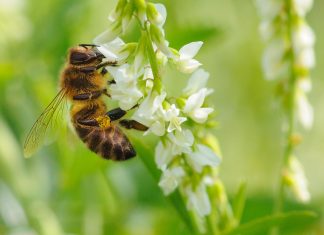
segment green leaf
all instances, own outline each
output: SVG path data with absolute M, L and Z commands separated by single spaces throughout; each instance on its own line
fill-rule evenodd
M 265 234 L 266 231 L 275 226 L 280 226 L 281 229 L 286 229 L 295 230 L 301 227 L 314 222 L 317 217 L 317 214 L 311 211 L 294 211 L 290 212 L 280 214 L 268 216 L 254 220 L 250 222 L 244 224 L 230 231 L 224 232 L 223 235 L 246 234 L 252 235 L 253 234 L 260 233 Z
M 244 182 L 243 181 L 240 185 L 238 190 L 236 194 L 232 204 L 234 215 L 235 218 L 238 224 L 239 224 L 240 221 L 242 216 L 245 205 L 246 199 L 246 183 Z

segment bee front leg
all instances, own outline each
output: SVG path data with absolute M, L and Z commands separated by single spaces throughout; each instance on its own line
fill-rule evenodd
M 134 120 L 132 120 L 124 119 L 120 121 L 119 124 L 127 129 L 133 129 L 141 131 L 147 131 L 148 129 L 148 127 Z

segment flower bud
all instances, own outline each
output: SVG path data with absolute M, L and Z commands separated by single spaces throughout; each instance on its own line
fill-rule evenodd
M 117 20 L 118 20 L 118 18 L 122 15 L 125 5 L 126 7 L 127 1 L 128 0 L 119 0 L 116 6 L 116 7 L 111 13 L 108 18 L 109 18 L 109 20 L 113 22 Z
M 171 56 L 172 55 L 164 38 L 164 34 L 162 30 L 157 26 L 153 24 L 151 24 L 150 27 L 150 34 L 152 38 L 153 41 L 159 49 L 160 50 L 167 56 Z
M 158 4 L 148 3 L 147 8 L 147 16 L 149 21 L 154 24 L 161 26 L 163 25 L 165 21 L 166 13 L 165 7 L 161 4 Z M 160 11 L 156 8 L 159 7 Z
M 130 22 L 130 21 L 132 18 L 134 10 L 134 6 L 132 2 L 130 2 L 125 6 L 122 16 L 122 31 L 124 34 L 126 30 Z

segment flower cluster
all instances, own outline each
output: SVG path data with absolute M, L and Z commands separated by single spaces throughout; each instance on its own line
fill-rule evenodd
M 312 8 L 313 0 L 289 0 L 285 1 L 277 0 L 258 0 L 259 11 L 262 19 L 260 30 L 262 36 L 267 45 L 264 54 L 262 64 L 266 79 L 272 80 L 276 79 L 280 81 L 281 88 L 280 93 L 283 99 L 283 105 L 287 112 L 288 126 L 288 145 L 293 146 L 294 145 L 290 139 L 294 139 L 293 127 L 295 120 L 295 113 L 298 118 L 299 123 L 305 128 L 311 128 L 313 123 L 313 110 L 307 98 L 307 93 L 311 90 L 310 69 L 314 67 L 315 63 L 314 48 L 315 36 L 312 30 L 305 20 L 306 13 Z M 307 188 L 307 183 L 302 168 L 296 166 L 297 159 L 290 154 L 288 156 L 289 161 L 286 161 L 289 173 L 290 181 L 294 184 L 288 184 L 299 200 L 306 201 L 309 199 Z M 295 193 L 301 191 L 302 189 L 305 193 Z M 299 190 L 294 190 L 299 187 Z
M 305 14 L 309 11 L 312 6 L 312 0 L 290 0 L 286 1 L 272 0 L 258 0 L 258 3 L 262 20 L 260 27 L 260 31 L 263 38 L 267 43 L 267 47 L 264 53 L 262 64 L 265 75 L 268 80 L 278 79 L 287 80 L 289 83 L 292 76 L 295 86 L 288 89 L 296 89 L 294 99 L 300 123 L 306 128 L 311 128 L 313 121 L 313 111 L 311 106 L 308 101 L 306 94 L 311 90 L 311 83 L 309 70 L 314 67 L 315 63 L 314 49 L 315 37 L 314 33 L 305 20 Z
M 164 25 L 167 13 L 165 7 L 161 4 L 155 4 L 142 0 L 120 0 L 109 18 L 111 24 L 108 30 L 97 37 L 94 42 L 99 45 L 98 49 L 105 55 L 108 60 L 118 60 L 119 67 L 107 67 L 108 72 L 114 78 L 114 83 L 109 86 L 109 91 L 111 98 L 117 101 L 122 109 L 129 110 L 138 104 L 138 107 L 131 118 L 149 127 L 144 135 L 153 134 L 159 137 L 159 141 L 155 149 L 155 162 L 162 173 L 159 184 L 166 196 L 179 189 L 186 202 L 188 209 L 193 211 L 198 217 L 203 218 L 211 213 L 211 197 L 208 192 L 208 187 L 214 184 L 215 174 L 214 168 L 221 162 L 216 150 L 214 137 L 207 134 L 206 126 L 211 126 L 210 115 L 214 110 L 206 104 L 206 98 L 214 91 L 206 87 L 209 76 L 208 72 L 200 68 L 201 63 L 194 58 L 204 43 L 200 42 L 191 42 L 178 50 L 169 47 L 169 43 L 165 38 Z M 170 65 L 188 76 L 188 85 L 181 90 L 178 97 L 169 97 L 168 93 L 162 82 L 162 75 L 163 67 Z M 125 43 L 119 36 L 126 31 L 131 19 L 137 20 L 141 28 L 141 36 L 138 42 Z

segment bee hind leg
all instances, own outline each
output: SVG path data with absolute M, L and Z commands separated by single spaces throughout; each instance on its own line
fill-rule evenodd
M 134 120 L 133 120 L 124 119 L 119 122 L 120 125 L 127 129 L 133 129 L 141 131 L 147 131 L 148 129 L 148 127 Z
M 118 120 L 123 117 L 126 113 L 126 111 L 121 109 L 122 108 L 116 108 L 114 109 L 113 109 L 107 112 L 106 115 L 111 119 L 109 120 L 114 121 Z

